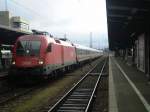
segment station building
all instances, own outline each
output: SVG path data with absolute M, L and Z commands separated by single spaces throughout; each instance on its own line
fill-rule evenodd
M 22 31 L 29 31 L 29 22 L 28 21 L 24 19 L 19 16 L 15 16 L 17 17 L 12 17 L 10 21 L 11 21 L 10 24 L 11 22 L 11 27 L 17 30 Z
M 0 25 L 6 26 L 10 27 L 10 20 L 11 16 L 9 12 L 10 11 L 0 11 Z
M 29 31 L 30 30 L 29 27 L 29 22 L 28 21 L 24 19 L 19 16 L 11 16 L 10 12 L 8 11 L 0 11 L 0 25 L 8 27 L 19 31 Z

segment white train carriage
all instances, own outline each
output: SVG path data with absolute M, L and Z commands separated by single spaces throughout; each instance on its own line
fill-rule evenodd
M 80 62 L 85 61 L 91 59 L 93 59 L 102 55 L 102 51 L 87 47 L 77 44 L 74 44 L 76 48 L 77 61 Z

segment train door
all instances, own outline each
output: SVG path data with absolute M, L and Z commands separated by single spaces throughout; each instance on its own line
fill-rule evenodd
M 76 46 L 75 48 L 75 57 L 77 64 L 78 62 L 78 52 Z
M 62 65 L 64 65 L 64 46 L 61 46 L 61 55 Z

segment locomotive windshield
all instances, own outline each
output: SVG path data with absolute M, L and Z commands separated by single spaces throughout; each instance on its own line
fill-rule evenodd
M 40 50 L 40 46 L 41 42 L 39 41 L 26 41 L 22 40 L 24 41 L 18 41 L 17 43 L 16 54 L 19 56 L 39 56 Z

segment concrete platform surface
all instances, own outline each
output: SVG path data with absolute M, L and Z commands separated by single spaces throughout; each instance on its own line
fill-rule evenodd
M 139 71 L 135 68 L 126 64 L 125 63 L 125 62 L 118 58 L 115 58 L 111 56 L 109 58 L 109 112 L 150 112 L 150 86 L 148 83 L 148 82 L 147 78 L 145 74 Z

